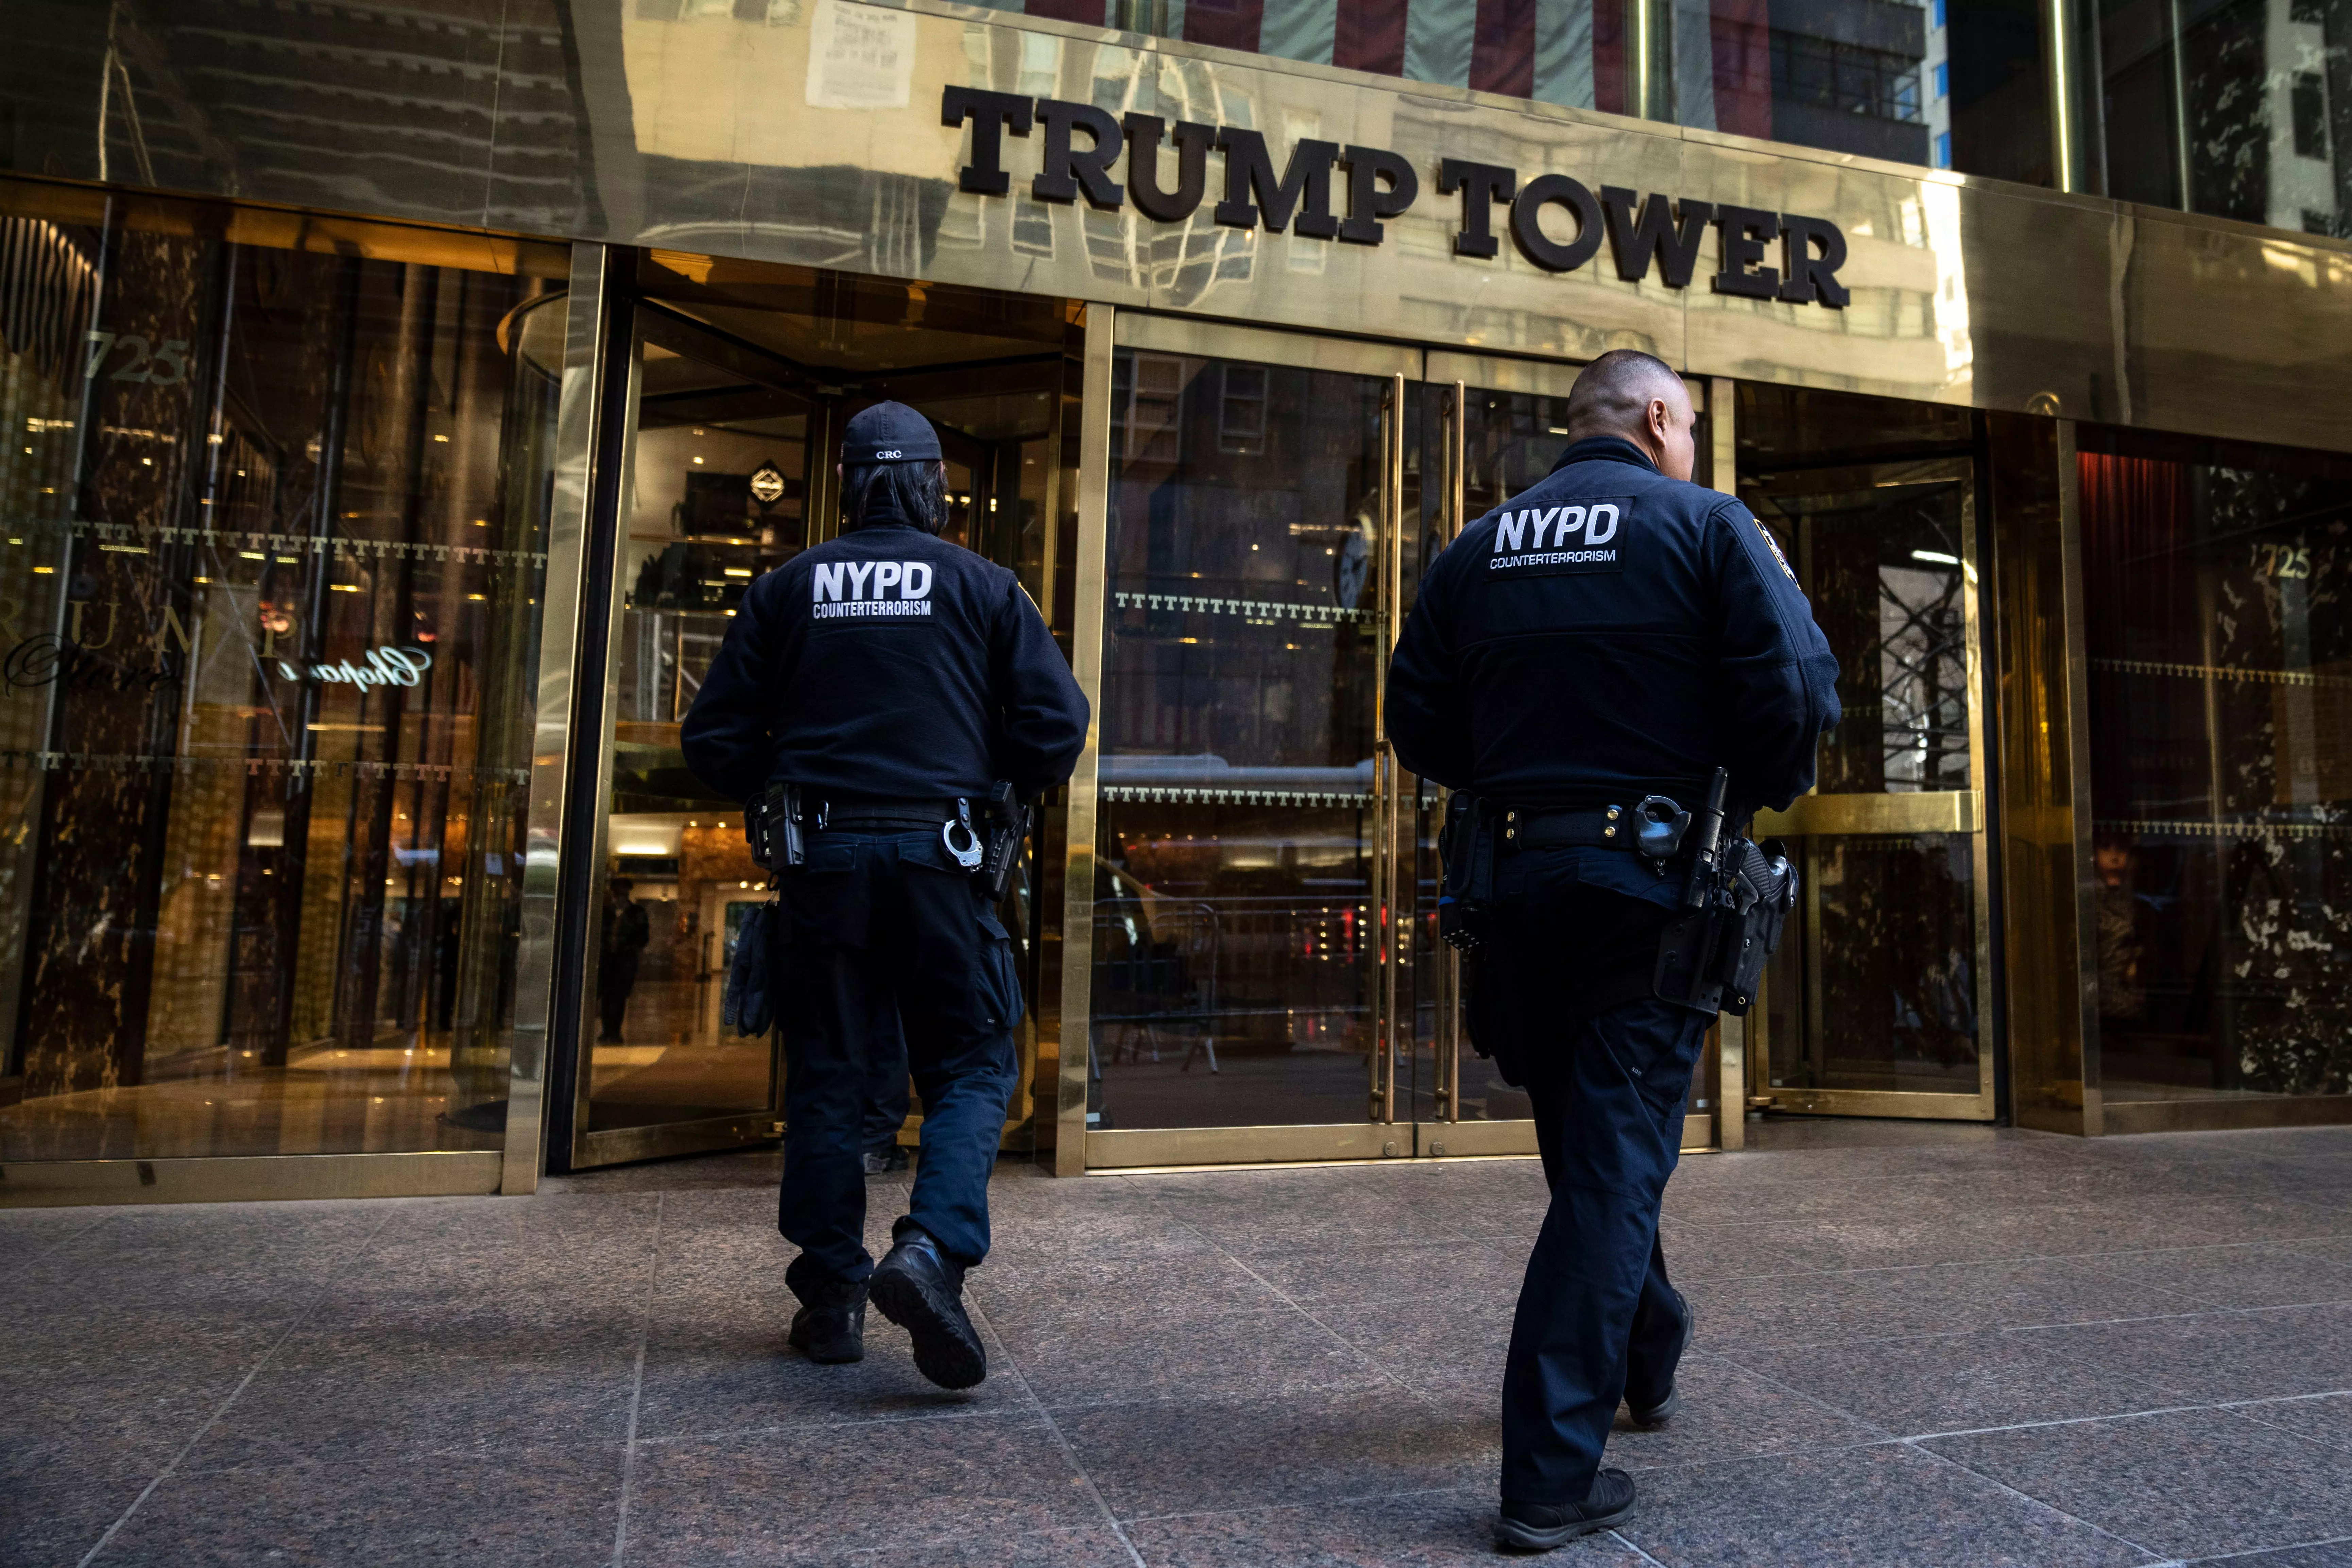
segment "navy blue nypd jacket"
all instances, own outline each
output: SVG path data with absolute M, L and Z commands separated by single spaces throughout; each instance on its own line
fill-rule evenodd
M 1578 442 L 1564 452 L 1547 478 L 1465 529 L 1428 570 L 1392 658 L 1387 691 L 1387 730 L 1405 767 L 1448 786 L 1515 806 L 1590 808 L 1661 793 L 1695 810 L 1716 765 L 1730 769 L 1733 821 L 1761 805 L 1780 809 L 1813 784 L 1818 735 L 1839 720 L 1836 662 L 1776 543 L 1737 498 L 1666 478 L 1631 443 L 1609 437 Z
M 1088 706 L 1036 609 L 1012 572 L 908 523 L 876 521 L 803 552 L 751 584 L 681 728 L 687 764 L 702 782 L 731 799 L 746 802 L 773 777 L 797 784 L 810 799 L 971 800 L 976 813 L 995 780 L 1007 779 L 1030 798 L 1067 780 L 1087 730 Z

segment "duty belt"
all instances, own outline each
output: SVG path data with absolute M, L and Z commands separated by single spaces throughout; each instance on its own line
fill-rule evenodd
M 1501 816 L 1501 836 L 1506 849 L 1514 850 L 1568 846 L 1620 849 L 1630 852 L 1637 850 L 1634 826 L 1624 807 L 1612 806 L 1580 810 L 1548 810 L 1506 809 Z
M 871 830 L 878 828 L 936 829 L 943 823 L 959 819 L 959 808 L 955 800 L 850 797 L 820 801 L 813 810 L 803 806 L 803 820 L 807 826 L 828 830 Z

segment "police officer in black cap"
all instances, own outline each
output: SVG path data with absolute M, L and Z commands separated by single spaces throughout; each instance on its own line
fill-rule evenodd
M 1551 1201 L 1524 1279 L 1506 1364 L 1500 1544 L 1544 1551 L 1629 1517 L 1635 1489 L 1625 1472 L 1599 1466 L 1622 1397 L 1637 1424 L 1663 1422 L 1676 1410 L 1675 1371 L 1694 1328 L 1689 1308 L 1669 1282 L 1656 1233 L 1661 1198 L 1679 1152 L 1684 1106 L 1709 1015 L 1654 994 L 1662 935 L 1682 914 L 1688 861 L 1638 853 L 1628 828 L 1635 802 L 1651 794 L 1696 805 L 1719 766 L 1729 772 L 1728 817 L 1735 826 L 1759 806 L 1781 807 L 1812 784 L 1818 735 L 1839 718 L 1835 662 L 1776 542 L 1737 499 L 1692 484 L 1694 414 L 1681 379 L 1652 355 L 1616 350 L 1582 372 L 1569 400 L 1569 445 L 1545 479 L 1466 528 L 1430 568 L 1391 661 L 1386 724 L 1405 767 L 1480 799 L 1497 830 L 1487 931 L 1473 960 L 1469 1020 L 1475 1044 L 1529 1094 Z
M 985 1353 L 961 1303 L 962 1277 L 989 1249 L 987 1185 L 1018 1069 L 1013 1033 L 1024 1005 L 1008 934 L 977 877 L 980 806 L 1001 780 L 1025 802 L 1067 779 L 1086 736 L 1089 710 L 1036 609 L 1013 573 L 936 537 L 947 518 L 941 448 L 932 426 L 910 407 L 885 402 L 851 418 L 840 451 L 844 529 L 751 584 L 682 729 L 687 763 L 707 784 L 738 801 L 794 799 L 801 862 L 779 874 L 784 922 L 775 980 L 786 1064 L 786 1131 L 779 1228 L 801 1248 L 785 1279 L 801 1303 L 791 1342 L 823 1363 L 860 1360 L 866 1300 L 909 1332 L 919 1370 L 942 1387 L 971 1387 L 985 1377 Z M 895 1006 L 924 1117 L 910 1206 L 878 1267 L 864 1247 L 863 1123 L 873 1100 L 874 1052 Z

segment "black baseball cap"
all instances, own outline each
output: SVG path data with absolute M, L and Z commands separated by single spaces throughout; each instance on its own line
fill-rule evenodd
M 943 455 L 935 429 L 923 416 L 902 403 L 887 401 L 859 411 L 849 419 L 840 448 L 840 461 L 845 468 L 878 462 L 939 460 Z

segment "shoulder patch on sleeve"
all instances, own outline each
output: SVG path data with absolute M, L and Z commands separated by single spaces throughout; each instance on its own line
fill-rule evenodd
M 1749 522 L 1760 534 L 1779 566 L 1793 584 L 1798 581 L 1776 537 L 1769 528 L 1751 513 L 1745 513 Z

